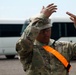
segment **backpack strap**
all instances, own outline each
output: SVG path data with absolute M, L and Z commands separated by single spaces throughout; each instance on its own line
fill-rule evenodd
M 63 55 L 62 55 L 56 50 L 47 45 L 46 45 L 42 47 L 44 48 L 44 49 L 50 53 L 51 53 L 60 60 L 67 70 L 69 73 L 69 71 L 71 67 L 71 66 Z

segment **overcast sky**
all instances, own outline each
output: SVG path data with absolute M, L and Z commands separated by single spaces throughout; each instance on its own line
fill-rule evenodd
M 65 12 L 68 11 L 72 12 L 72 13 L 76 14 L 76 0 L 0 0 L 0 19 L 3 18 L 18 18 L 22 19 L 20 18 L 24 19 L 29 18 L 29 17 L 34 15 L 40 12 L 40 11 L 42 7 L 42 6 L 46 6 L 51 3 L 55 3 L 58 7 L 58 8 L 57 12 L 52 15 L 52 17 L 61 16 L 66 17 L 67 16 Z

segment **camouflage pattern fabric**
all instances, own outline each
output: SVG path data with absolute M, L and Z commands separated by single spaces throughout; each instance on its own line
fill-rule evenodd
M 18 41 L 17 40 L 16 47 L 16 52 L 17 50 L 19 57 L 20 55 L 20 60 L 23 66 L 24 71 L 28 74 L 26 75 L 67 75 L 69 74 L 62 63 L 52 54 L 46 51 L 41 47 L 45 45 L 46 44 L 40 43 L 40 42 L 36 40 L 36 38 L 40 31 L 42 27 L 48 24 L 48 18 L 47 20 L 43 14 L 42 14 L 36 18 L 32 21 L 31 22 L 24 31 L 22 35 Z M 69 63 L 71 59 L 73 56 L 76 56 L 76 43 L 62 42 L 56 41 L 53 47 L 53 45 L 52 45 L 54 41 L 53 39 L 49 39 L 49 41 L 48 45 L 52 47 L 62 54 L 68 61 Z

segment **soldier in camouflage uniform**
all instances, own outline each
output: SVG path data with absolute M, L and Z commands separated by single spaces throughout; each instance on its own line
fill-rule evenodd
M 70 61 L 70 59 L 74 56 L 76 55 L 76 43 L 62 42 L 56 41 L 53 45 L 54 40 L 52 39 L 50 39 L 51 31 L 51 25 L 49 19 L 50 21 L 49 17 L 53 14 L 52 13 L 56 12 L 57 8 L 57 6 L 53 4 L 49 4 L 47 7 L 43 7 L 41 12 L 39 16 L 38 16 L 32 20 L 31 21 L 30 23 L 26 28 L 23 33 L 21 37 L 16 44 L 16 50 L 18 53 L 20 57 L 20 60 L 23 66 L 23 68 L 26 73 L 26 75 L 67 75 L 69 74 L 64 65 L 52 54 L 43 49 L 43 47 L 41 46 L 48 45 L 56 50 L 60 53 L 66 58 L 69 63 Z M 76 16 L 72 14 L 69 12 L 66 13 L 71 17 L 72 21 L 76 24 L 75 21 L 76 23 Z

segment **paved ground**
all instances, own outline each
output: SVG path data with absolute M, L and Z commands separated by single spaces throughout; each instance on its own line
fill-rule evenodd
M 26 75 L 23 70 L 22 67 L 21 63 L 20 62 L 17 57 L 14 59 L 9 59 L 9 60 L 4 57 L 6 56 L 0 56 L 0 75 Z M 71 67 L 70 75 L 76 75 L 76 60 L 72 61 L 71 60 L 72 69 Z
M 20 62 L 17 58 L 13 59 L 8 60 L 10 59 L 7 60 L 5 57 L 1 56 L 3 57 L 0 56 L 0 75 L 25 75 L 24 70 L 23 72 L 22 66 Z

